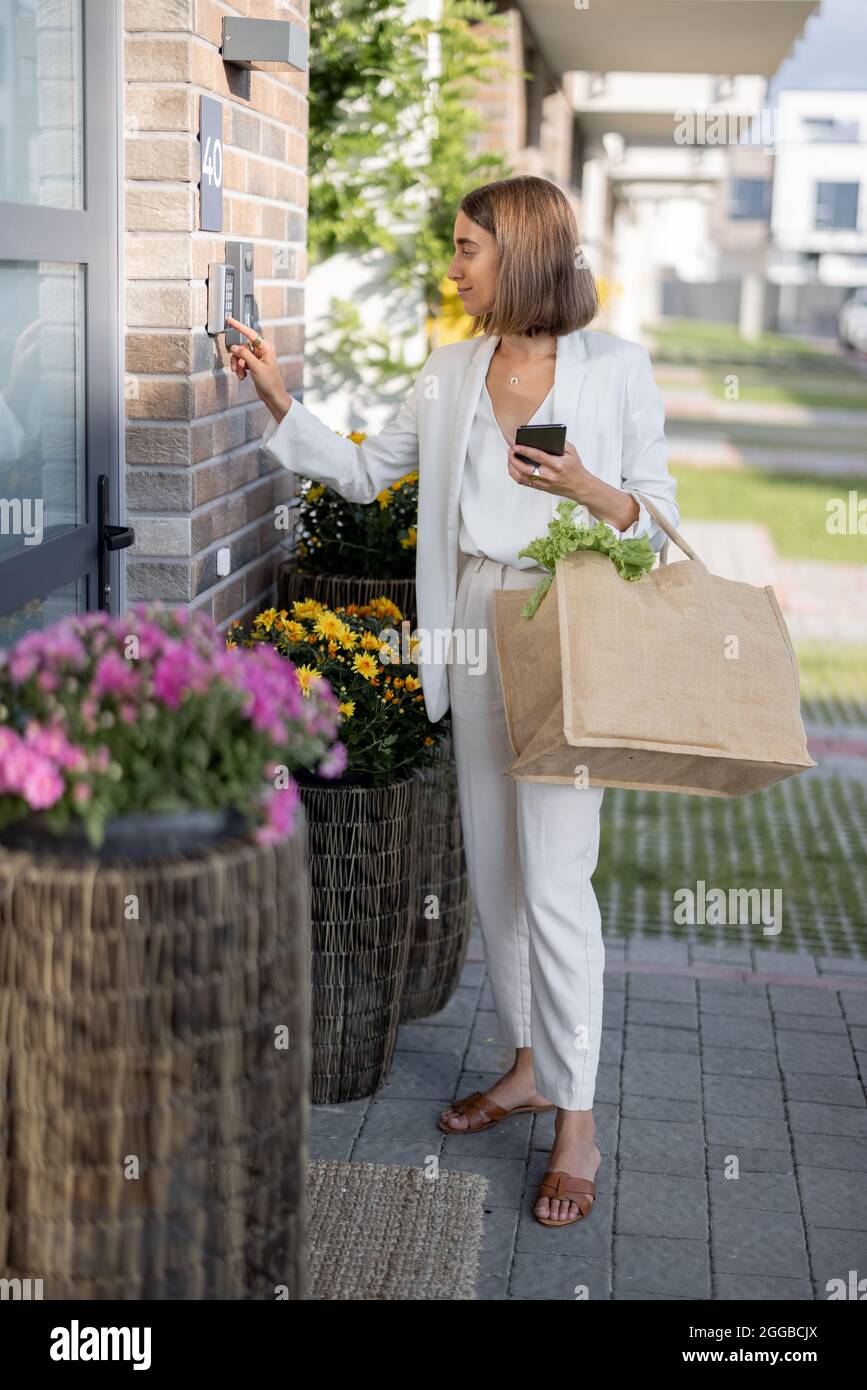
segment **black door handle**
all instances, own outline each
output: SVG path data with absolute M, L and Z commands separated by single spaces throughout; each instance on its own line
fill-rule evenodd
M 109 497 L 109 480 L 107 475 L 100 475 L 97 480 L 98 538 L 98 604 L 100 609 L 109 611 L 111 588 L 110 581 L 109 554 L 123 549 L 133 544 L 135 537 L 134 531 L 131 527 L 114 525 L 108 523 Z
M 126 526 L 105 525 L 103 528 L 104 542 L 106 549 L 113 552 L 121 550 L 133 544 L 135 540 L 135 534 L 134 529 Z

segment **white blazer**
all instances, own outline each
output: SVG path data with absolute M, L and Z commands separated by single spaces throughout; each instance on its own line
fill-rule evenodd
M 430 635 L 426 645 L 431 653 L 445 649 L 442 633 L 451 629 L 455 610 L 458 558 L 459 500 L 469 432 L 498 337 L 486 335 L 439 347 L 430 354 L 400 410 L 378 435 L 369 435 L 360 446 L 337 434 L 302 403 L 294 401 L 282 421 L 269 420 L 261 444 L 272 458 L 291 471 L 323 482 L 354 503 L 371 503 L 384 487 L 417 468 L 419 473 L 416 588 L 419 630 Z M 676 483 L 668 471 L 668 450 L 664 432 L 664 410 L 647 351 L 636 344 L 596 331 L 577 330 L 557 338 L 552 420 L 567 425 L 566 439 L 574 445 L 585 467 L 612 486 L 646 493 L 675 527 L 680 519 L 675 500 Z M 420 661 L 420 675 L 429 719 L 438 721 L 449 708 L 447 669 L 443 660 Z M 641 503 L 639 518 L 622 536 L 646 535 L 657 551 L 666 537 Z M 551 517 L 561 498 L 551 495 Z

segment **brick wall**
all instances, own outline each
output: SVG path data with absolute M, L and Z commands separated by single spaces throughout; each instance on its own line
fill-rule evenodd
M 225 239 L 253 240 L 256 299 L 264 333 L 277 342 L 286 387 L 295 392 L 302 384 L 307 182 L 307 75 L 270 63 L 251 72 L 223 64 L 219 51 L 223 15 L 295 20 L 307 27 L 308 1 L 258 0 L 124 0 L 124 41 L 126 378 L 126 511 L 137 543 L 127 554 L 128 601 L 151 598 L 203 607 L 221 624 L 257 609 L 270 599 L 275 563 L 287 534 L 275 527 L 274 509 L 292 493 L 293 474 L 271 466 L 257 445 L 268 417 L 250 382 L 240 383 L 229 370 L 223 341 L 205 333 L 207 264 L 223 260 Z M 199 232 L 199 96 L 216 96 L 223 104 L 223 233 Z M 219 547 L 230 546 L 231 572 L 218 579 L 215 558 Z

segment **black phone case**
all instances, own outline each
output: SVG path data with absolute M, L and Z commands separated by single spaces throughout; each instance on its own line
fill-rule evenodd
M 547 424 L 534 426 L 520 426 L 516 431 L 516 451 L 521 444 L 540 449 L 550 454 L 562 456 L 565 451 L 566 424 Z M 518 457 L 527 462 L 534 462 L 519 453 Z M 552 440 L 552 432 L 556 432 Z

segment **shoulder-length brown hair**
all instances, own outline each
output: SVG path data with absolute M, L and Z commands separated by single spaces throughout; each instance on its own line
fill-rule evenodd
M 472 190 L 460 202 L 460 211 L 495 238 L 499 261 L 495 302 L 490 312 L 473 318 L 472 332 L 502 336 L 508 334 L 559 336 L 587 326 L 599 312 L 598 290 L 593 272 L 584 266 L 574 213 L 565 195 L 554 183 L 529 174 L 492 182 Z

